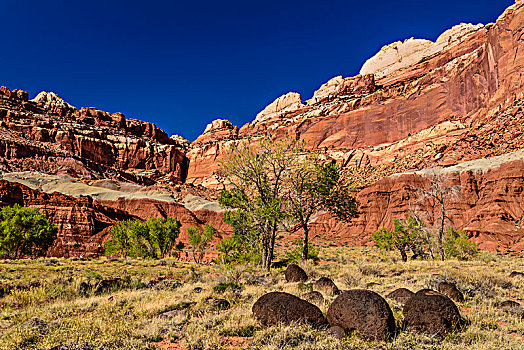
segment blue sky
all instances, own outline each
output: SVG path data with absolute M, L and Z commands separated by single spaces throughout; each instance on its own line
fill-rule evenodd
M 307 100 L 322 83 L 337 75 L 352 76 L 358 74 L 362 63 L 387 43 L 412 37 L 435 40 L 441 32 L 460 22 L 483 23 L 493 22 L 514 0 L 366 1 L 334 0 L 312 1 L 229 1 L 83 0 L 0 0 L 0 22 L 2 26 L 0 65 L 0 85 L 27 90 L 32 98 L 40 91 L 54 91 L 76 107 L 89 106 L 112 112 L 122 111 L 126 116 L 153 122 L 170 134 L 179 134 L 191 140 L 195 139 L 211 120 L 225 118 L 240 126 L 253 120 L 256 114 L 281 94 L 296 90 Z

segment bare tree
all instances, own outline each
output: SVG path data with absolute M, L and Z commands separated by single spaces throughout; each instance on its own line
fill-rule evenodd
M 411 190 L 421 193 L 421 194 L 417 200 L 419 203 L 427 199 L 430 199 L 434 201 L 433 208 L 439 210 L 439 219 L 432 222 L 437 223 L 438 230 L 437 237 L 437 246 L 441 260 L 445 260 L 445 254 L 443 244 L 443 239 L 445 223 L 446 219 L 450 221 L 446 214 L 447 206 L 449 199 L 458 197 L 460 193 L 460 186 L 450 185 L 451 179 L 448 174 L 433 172 L 428 176 L 429 182 L 428 188 L 422 187 L 415 188 Z

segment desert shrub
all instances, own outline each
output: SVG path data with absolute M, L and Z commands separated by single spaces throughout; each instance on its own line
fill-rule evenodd
M 38 208 L 26 208 L 16 204 L 13 206 L 5 206 L 0 209 L 0 255 L 12 259 L 17 259 L 26 256 L 43 256 L 56 237 L 57 231 L 56 227 L 42 214 Z
M 364 263 L 359 263 L 361 264 L 357 264 L 358 269 L 361 274 L 365 276 L 369 276 L 382 277 L 383 275 L 383 270 L 380 265 L 376 264 Z
M 225 328 L 218 333 L 222 336 L 230 336 L 247 337 L 251 337 L 254 335 L 257 328 L 255 325 L 251 325 L 247 324 L 249 325 L 239 325 L 239 327 L 233 328 Z
M 234 282 L 222 282 L 212 288 L 214 289 L 213 290 L 218 293 L 222 293 L 229 289 L 229 290 L 234 291 L 239 291 L 242 289 L 242 285 L 238 283 Z
M 444 236 L 444 245 L 445 255 L 448 257 L 456 258 L 460 260 L 468 260 L 474 257 L 478 254 L 478 245 L 474 242 L 470 241 L 467 232 L 460 230 L 456 230 L 450 227 Z
M 302 240 L 299 240 L 292 242 L 297 246 L 293 249 L 285 252 L 287 259 L 291 262 L 298 262 L 302 261 L 303 244 Z M 308 255 L 307 260 L 310 260 L 314 262 L 318 262 L 319 260 L 320 247 L 313 246 L 309 240 L 308 242 Z

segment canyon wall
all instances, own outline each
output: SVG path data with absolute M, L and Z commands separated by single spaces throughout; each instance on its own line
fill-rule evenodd
M 435 41 L 412 39 L 388 45 L 364 64 L 359 75 L 347 78 L 337 76 L 325 83 L 307 100 L 295 92 L 284 94 L 253 117 L 253 121 L 240 128 L 223 119 L 212 121 L 192 144 L 178 136 L 169 136 L 153 124 L 125 117 L 122 113 L 108 113 L 91 107 L 78 109 L 51 92 L 41 92 L 32 100 L 25 91 L 0 88 L 0 172 L 5 180 L 0 180 L 0 201 L 2 205 L 17 203 L 40 208 L 59 229 L 59 237 L 49 252 L 52 256 L 96 256 L 101 252 L 109 227 L 121 219 L 175 216 L 183 222 L 181 239 L 186 242 L 185 229 L 211 222 L 219 229 L 219 236 L 230 234 L 230 229 L 221 220 L 222 212 L 215 202 L 217 191 L 223 186 L 217 175 L 217 162 L 223 151 L 240 142 L 250 142 L 266 134 L 276 138 L 289 136 L 306 140 L 309 150 L 341 165 L 356 181 L 362 214 L 350 224 L 339 223 L 327 214 L 319 213 L 311 224 L 313 241 L 328 244 L 364 244 L 369 242 L 369 234 L 381 227 L 391 227 L 394 218 L 408 216 L 413 209 L 432 214 L 434 204 L 418 200 L 412 187 L 427 187 L 432 171 L 445 173 L 448 184 L 460 187 L 460 194 L 449 201 L 450 225 L 467 230 L 484 248 L 523 250 L 521 222 L 524 213 L 521 205 L 524 174 L 524 85 L 524 5 L 519 1 L 504 12 L 494 23 L 485 25 L 461 24 L 445 32 Z M 293 230 L 286 239 L 298 238 L 301 231 Z M 34 176 L 30 181 L 19 177 Z M 29 171 L 37 174 L 19 175 Z

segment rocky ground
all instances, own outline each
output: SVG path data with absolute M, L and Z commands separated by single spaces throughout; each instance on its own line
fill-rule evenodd
M 283 349 L 287 348 L 318 349 L 521 349 L 524 338 L 523 308 L 514 303 L 524 303 L 524 260 L 520 255 L 483 253 L 473 261 L 409 261 L 403 264 L 394 253 L 388 254 L 372 248 L 324 247 L 320 253 L 321 263 L 301 265 L 308 278 L 296 273 L 285 273 L 285 268 L 274 268 L 270 273 L 251 266 L 201 266 L 169 260 L 162 261 L 59 258 L 0 262 L 0 349 Z M 423 333 L 415 325 L 417 305 L 413 300 L 408 307 L 410 293 L 398 288 L 416 292 L 423 289 L 439 290 L 452 298 L 460 317 L 464 319 L 462 327 L 441 336 Z M 374 321 L 359 329 L 359 319 L 367 319 L 368 314 L 347 314 L 343 306 L 336 307 L 337 291 L 364 289 L 372 292 L 356 292 L 367 303 L 367 294 L 379 295 L 377 300 L 386 300 L 380 308 L 389 308 L 395 329 L 389 340 L 370 340 L 369 334 L 381 320 L 380 313 L 373 313 Z M 254 307 L 255 302 L 262 303 L 261 296 L 271 292 L 284 292 L 302 299 L 303 307 L 314 312 L 313 324 L 304 324 L 298 319 L 288 324 L 297 315 L 290 311 L 279 319 L 284 323 L 276 325 L 264 317 L 264 307 Z M 320 322 L 325 318 L 333 323 L 333 310 L 339 310 L 346 315 L 345 322 L 352 322 L 359 331 L 345 334 Z M 422 308 L 431 308 L 433 301 L 423 301 Z M 294 301 L 286 303 L 283 307 L 297 307 Z M 278 315 L 278 310 L 272 309 L 271 315 Z M 405 318 L 412 319 L 411 327 Z M 317 306 L 321 313 L 315 314 Z

